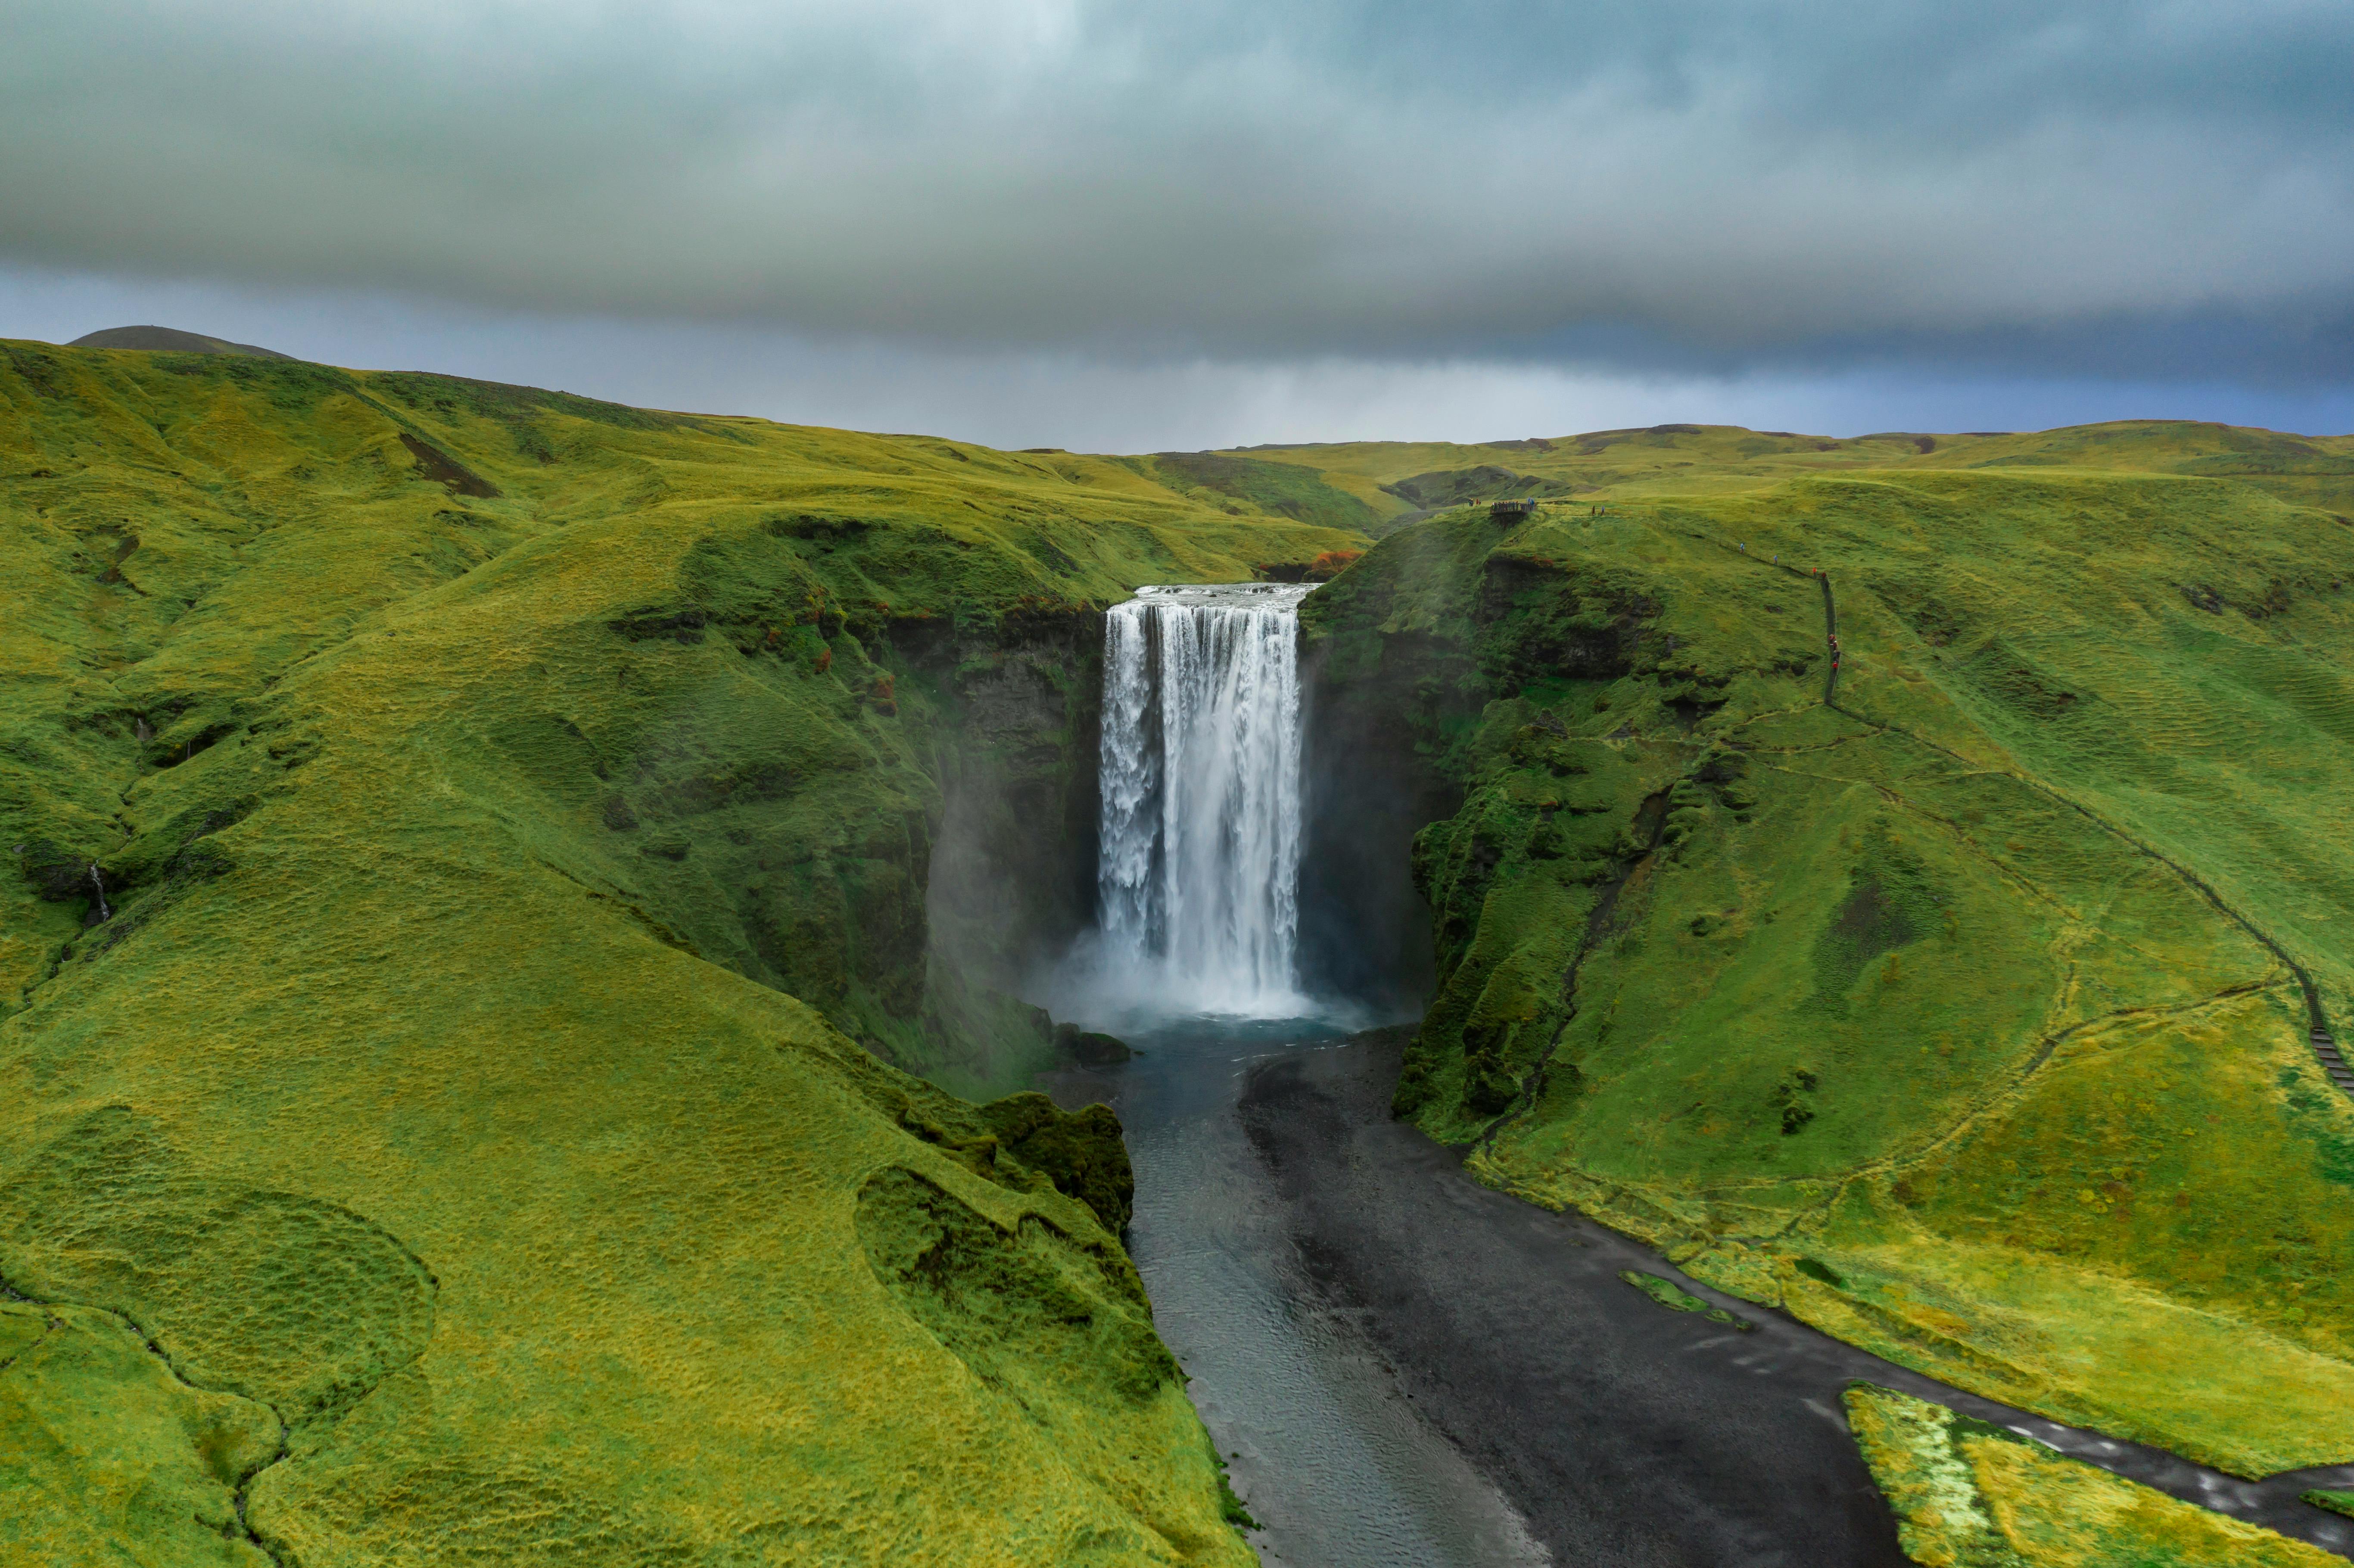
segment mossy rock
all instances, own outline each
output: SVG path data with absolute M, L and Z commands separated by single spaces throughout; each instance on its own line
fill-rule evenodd
M 1059 1191 L 1087 1204 L 1113 1235 L 1123 1234 L 1133 1213 L 1134 1176 L 1119 1120 L 1109 1107 L 1097 1103 L 1075 1112 L 1063 1111 L 1044 1094 L 1029 1091 L 981 1106 L 981 1116 L 993 1128 L 1005 1153 L 1048 1178 Z

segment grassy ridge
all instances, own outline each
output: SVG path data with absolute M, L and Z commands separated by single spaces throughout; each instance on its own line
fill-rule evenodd
M 1449 475 L 1463 479 L 1457 500 L 1490 499 L 1520 494 L 1566 494 L 1571 507 L 1647 497 L 1763 491 L 1801 479 L 1872 471 L 1966 471 L 2052 468 L 2225 478 L 2291 502 L 2346 515 L 2354 514 L 2354 437 L 2312 438 L 2191 421 L 2122 421 L 2035 433 L 1937 435 L 1894 432 L 1844 439 L 1712 426 L 1674 425 L 1483 444 L 1371 442 L 1253 449 L 1232 457 L 1311 469 L 1331 488 L 1355 495 L 1385 520 L 1417 514 L 1418 494 L 1441 491 Z
M 1241 1562 L 1212 1456 L 1107 1220 L 1101 1128 L 1016 1100 L 982 1113 L 877 1063 L 840 1030 L 976 1085 L 1024 1071 L 1026 1009 L 943 988 L 927 969 L 922 890 L 961 671 L 991 668 L 1024 624 L 1098 606 L 1145 578 L 1231 577 L 1352 543 L 1353 535 L 1207 510 L 1113 463 L 629 410 L 520 389 L 259 361 L 7 346 L 0 352 L 0 498 L 8 516 L 0 804 L 19 874 L 6 879 L 0 1058 L 0 1277 L 25 1298 L 2 1315 L 0 1551 L 63 1562 L 96 1534 L 163 1559 L 371 1563 L 390 1554 L 590 1555 L 601 1562 Z M 943 652 L 919 670 L 901 638 Z
M 1214 496 L 1221 508 L 1239 514 L 1244 505 L 1274 515 L 1356 531 L 1377 529 L 1381 514 L 1355 495 L 1329 484 L 1311 467 L 1206 451 L 1194 453 L 1166 452 L 1130 461 L 1137 470 L 1180 492 L 1207 499 Z
M 2255 1474 L 2354 1455 L 2353 1113 L 2306 1048 L 2306 998 L 2270 942 L 2310 974 L 2339 1029 L 2354 1015 L 2354 838 L 2336 803 L 2353 797 L 2354 528 L 2237 482 L 2041 469 L 1815 476 L 1766 489 L 1623 502 L 1605 519 L 1553 513 L 1511 525 L 1456 513 L 1395 535 L 1312 600 L 1305 615 L 1343 683 L 1419 670 L 1422 744 L 1467 786 L 1464 810 L 1417 842 L 1416 874 L 1436 911 L 1442 986 L 1409 1058 L 1399 1106 L 1440 1137 L 1479 1141 L 1474 1169 L 1540 1202 L 1577 1204 L 1663 1245 L 1687 1270 L 1968 1388 Z M 1837 708 L 1823 703 L 1829 656 L 1818 565 L 1835 583 L 1842 660 Z

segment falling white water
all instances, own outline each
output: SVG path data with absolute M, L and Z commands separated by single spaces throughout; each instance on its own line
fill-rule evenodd
M 1280 1017 L 1302 1011 L 1295 967 L 1300 839 L 1300 696 L 1297 660 L 1297 606 L 1310 588 L 1276 583 L 1146 588 L 1108 614 L 1102 739 L 1099 890 L 1102 979 L 1135 1000 L 1186 1011 Z

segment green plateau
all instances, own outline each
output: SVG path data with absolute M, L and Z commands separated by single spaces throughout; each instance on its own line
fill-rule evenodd
M 1143 583 L 1328 578 L 1300 611 L 1312 729 L 1418 804 L 1313 832 L 1415 893 L 1435 974 L 1395 1107 L 1497 1187 L 1634 1234 L 1695 1277 L 1972 1392 L 2253 1476 L 2354 1458 L 2354 1115 L 2309 1040 L 2354 1026 L 2354 441 L 2163 422 L 2015 435 L 1819 438 L 1687 426 L 1470 446 L 1381 443 L 1100 458 L 629 408 L 560 393 L 263 357 L 0 344 L 0 1545 L 41 1562 L 1248 1563 L 1243 1521 L 1119 1240 L 1132 1191 L 1115 1119 L 1032 1093 L 1039 1074 L 1105 1045 L 1019 1000 L 1027 965 L 1087 927 L 1103 610 Z M 1901 1520 L 1914 1468 L 1971 1494 L 1975 1550 L 2056 1563 L 2157 1531 L 2170 1562 L 2252 1561 L 2051 1462 L 1850 1401 L 1852 1421 Z

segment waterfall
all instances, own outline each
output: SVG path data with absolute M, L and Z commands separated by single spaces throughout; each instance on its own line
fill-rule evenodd
M 1300 1011 L 1295 966 L 1300 838 L 1300 715 L 1296 608 L 1310 588 L 1278 583 L 1146 588 L 1108 614 L 1100 773 L 1099 919 L 1107 979 L 1136 999 L 1191 1012 L 1278 1015 Z

